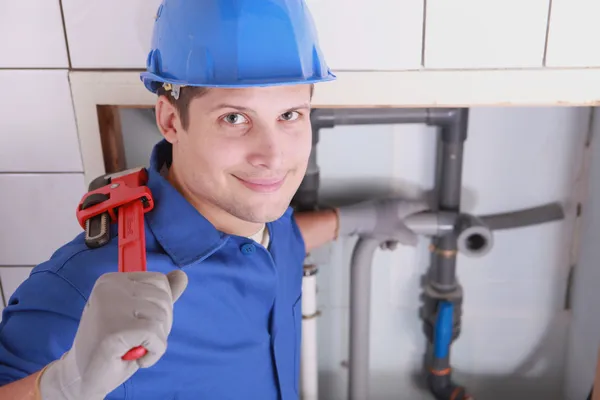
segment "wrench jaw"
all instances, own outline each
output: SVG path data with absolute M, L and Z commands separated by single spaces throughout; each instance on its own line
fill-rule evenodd
M 88 191 L 80 202 L 77 212 L 77 216 L 81 226 L 85 229 L 85 242 L 88 247 L 94 249 L 106 245 L 112 239 L 110 225 L 117 222 L 119 217 L 119 209 L 131 203 L 141 202 L 143 213 L 151 210 L 154 204 L 150 190 L 146 185 L 148 177 L 147 171 L 140 167 L 98 177 L 90 183 Z
M 85 243 L 90 248 L 98 248 L 107 244 L 111 240 L 110 225 L 111 219 L 108 212 L 103 213 L 92 217 L 85 221 Z M 100 193 L 94 193 L 87 197 L 83 202 L 81 209 L 84 210 L 94 205 L 99 204 L 109 199 L 108 195 Z

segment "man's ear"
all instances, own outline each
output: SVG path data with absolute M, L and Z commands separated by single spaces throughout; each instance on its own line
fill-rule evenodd
M 183 133 L 183 130 L 179 114 L 175 106 L 164 96 L 159 96 L 155 105 L 156 123 L 159 130 L 163 136 L 168 142 L 173 143 L 178 142 L 180 133 Z

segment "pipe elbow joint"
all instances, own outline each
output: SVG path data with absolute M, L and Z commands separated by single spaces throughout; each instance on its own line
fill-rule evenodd
M 465 388 L 452 382 L 450 374 L 439 375 L 432 372 L 428 375 L 427 382 L 430 392 L 432 393 L 436 400 L 474 400 L 474 398 L 467 393 Z

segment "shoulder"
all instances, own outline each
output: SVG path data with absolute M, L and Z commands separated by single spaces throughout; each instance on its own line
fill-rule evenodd
M 294 209 L 289 206 L 282 216 L 278 219 L 270 224 L 270 226 L 273 230 L 273 234 L 277 237 L 275 240 L 279 242 L 282 247 L 285 248 L 289 255 L 293 256 L 299 260 L 303 260 L 305 256 L 305 243 L 303 237 L 294 217 Z
M 94 249 L 89 248 L 85 243 L 84 238 L 84 234 L 82 233 L 69 242 L 57 249 L 51 257 L 46 261 L 36 266 L 32 271 L 30 279 L 52 276 L 63 281 L 77 291 L 86 301 L 98 277 L 109 272 L 116 272 L 118 269 L 118 239 L 115 235 L 111 241 L 104 246 Z

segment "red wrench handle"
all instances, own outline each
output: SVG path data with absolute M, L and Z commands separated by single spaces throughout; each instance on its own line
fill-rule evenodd
M 145 232 L 144 231 L 144 207 L 140 199 L 120 206 L 118 210 L 118 245 L 119 249 L 118 262 L 120 272 L 146 272 Z M 141 346 L 137 346 L 128 351 L 121 359 L 129 361 L 135 360 L 147 354 L 147 350 Z

